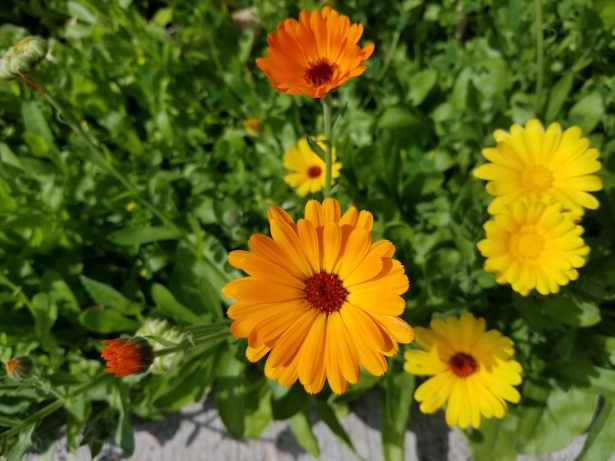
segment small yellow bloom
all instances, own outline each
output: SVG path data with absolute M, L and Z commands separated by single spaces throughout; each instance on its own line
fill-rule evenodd
M 244 120 L 243 119 L 243 124 L 246 130 L 250 132 L 257 133 L 261 132 L 261 122 L 258 118 L 250 117 Z
M 125 205 L 125 207 L 126 211 L 131 212 L 133 212 L 136 208 L 137 206 L 135 202 L 130 202 Z
M 259 234 L 252 235 L 248 243 L 251 251 L 236 250 L 230 253 L 229 262 L 232 266 L 245 271 L 249 276 L 229 282 L 222 289 L 223 296 L 238 301 L 230 307 L 226 315 L 234 321 L 230 328 L 233 335 L 248 340 L 247 358 L 254 363 L 269 353 L 264 370 L 266 376 L 288 386 L 298 379 L 309 393 L 319 393 L 327 379 L 333 392 L 340 394 L 346 391 L 348 383 L 356 383 L 360 375 L 360 364 L 373 375 L 384 375 L 388 365 L 385 356 L 396 355 L 399 343 L 410 343 L 414 337 L 413 329 L 398 317 L 405 309 L 407 303 L 401 296 L 410 286 L 401 262 L 393 259 L 394 247 L 391 242 L 383 240 L 372 242 L 371 233 L 374 220 L 371 213 L 350 207 L 342 216 L 339 203 L 330 198 L 321 203 L 311 199 L 305 206 L 305 218 L 296 222 L 280 207 L 272 207 L 269 211 L 272 238 Z
M 309 192 L 313 193 L 322 190 L 325 185 L 326 168 L 325 161 L 310 148 L 306 138 L 303 138 L 298 141 L 297 146 L 289 146 L 288 150 L 283 156 L 284 167 L 292 171 L 283 178 L 290 186 L 297 189 L 297 193 L 304 198 Z M 342 164 L 336 161 L 336 151 L 334 147 L 332 150 L 332 186 L 335 179 L 339 177 Z M 325 145 L 321 141 L 317 143 L 324 151 Z M 324 140 L 324 136 L 318 136 L 317 141 Z
M 488 193 L 495 196 L 488 209 L 489 213 L 495 214 L 503 210 L 505 206 L 524 198 L 543 201 L 547 203 L 560 202 L 566 210 L 582 214 L 583 208 L 598 209 L 599 203 L 595 197 L 587 192 L 601 190 L 603 186 L 599 177 L 593 174 L 601 168 L 601 164 L 597 159 L 600 153 L 596 148 L 589 148 L 589 139 L 581 137 L 581 128 L 574 126 L 563 132 L 558 123 L 551 124 L 546 131 L 538 119 L 529 120 L 524 128 L 516 124 L 511 127 L 510 133 L 497 129 L 493 134 L 497 142 L 496 148 L 487 148 L 482 151 L 484 157 L 491 162 L 480 166 L 473 171 L 475 176 L 489 181 L 486 187 Z
M 510 283 L 514 290 L 525 296 L 533 289 L 544 295 L 558 292 L 561 285 L 567 285 L 569 281 L 578 279 L 577 269 L 585 264 L 584 255 L 588 254 L 589 248 L 581 237 L 584 229 L 575 223 L 576 216 L 570 212 L 563 213 L 561 203 L 549 205 L 539 202 L 528 204 L 522 201 L 512 205 L 495 215 L 494 220 L 485 223 L 486 238 L 477 244 L 479 250 L 487 259 L 484 265 L 484 270 L 495 273 L 497 282 L 501 284 Z
M 146 59 L 142 56 L 141 56 L 137 59 L 137 63 L 141 66 L 142 66 L 146 63 Z
M 496 330 L 486 331 L 486 324 L 483 318 L 476 319 L 471 313 L 464 313 L 461 318 L 449 317 L 445 321 L 437 319 L 431 321 L 430 329 L 415 327 L 416 343 L 424 350 L 409 350 L 404 353 L 405 362 L 404 369 L 411 374 L 433 376 L 415 390 L 415 399 L 420 402 L 420 410 L 424 413 L 434 413 L 447 401 L 446 421 L 449 426 L 457 425 L 462 428 L 479 427 L 481 415 L 487 418 L 502 418 L 507 410 L 506 402 L 519 403 L 521 395 L 513 386 L 520 384 L 522 368 L 518 362 L 509 359 L 514 353 L 513 342 Z

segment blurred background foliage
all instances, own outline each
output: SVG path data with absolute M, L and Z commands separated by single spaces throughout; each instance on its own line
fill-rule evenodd
M 524 366 L 523 400 L 501 420 L 486 420 L 468 435 L 477 460 L 509 460 L 519 452 L 538 455 L 563 448 L 586 429 L 590 434 L 579 460 L 602 460 L 615 451 L 615 440 L 606 431 L 615 426 L 615 110 L 615 4 L 610 0 L 566 0 L 543 3 L 544 79 L 542 91 L 537 91 L 536 0 L 342 0 L 328 3 L 366 28 L 361 43 L 376 43 L 365 74 L 346 83 L 336 93 L 335 144 L 343 166 L 337 196 L 344 208 L 351 204 L 375 214 L 374 237 L 392 240 L 411 280 L 405 321 L 426 326 L 431 318 L 471 311 L 516 341 L 516 358 Z M 266 210 L 276 203 L 298 218 L 305 204 L 283 181 L 282 153 L 301 136 L 322 134 L 320 101 L 277 93 L 253 62 L 266 49 L 266 35 L 283 19 L 320 6 L 317 0 L 178 0 L 156 1 L 106 0 L 5 0 L 0 11 L 0 49 L 5 50 L 23 37 L 36 34 L 49 39 L 51 54 L 37 69 L 38 79 L 80 119 L 82 129 L 99 143 L 110 163 L 179 228 L 168 227 L 106 171 L 89 161 L 88 147 L 35 91 L 18 80 L 0 83 L 0 361 L 22 353 L 33 357 L 44 385 L 33 388 L 2 378 L 0 390 L 0 430 L 13 428 L 54 399 L 49 389 L 65 392 L 100 376 L 100 339 L 134 333 L 149 318 L 164 318 L 187 331 L 196 324 L 223 323 L 228 300 L 220 298 L 220 286 L 240 274 L 225 263 L 228 250 L 244 248 L 251 233 L 268 233 Z M 287 419 L 301 446 L 316 456 L 319 450 L 311 431 L 310 407 L 352 448 L 352 440 L 338 423 L 351 401 L 376 385 L 382 393 L 384 454 L 390 460 L 403 458 L 403 441 L 415 380 L 401 370 L 401 354 L 391 359 L 389 373 L 380 379 L 366 375 L 344 395 L 307 396 L 300 386 L 285 388 L 263 377 L 263 364 L 246 364 L 245 341 L 229 340 L 194 349 L 177 360 L 167 373 L 103 381 L 17 436 L 0 438 L 3 453 L 17 460 L 27 448 L 48 453 L 63 426 L 71 449 L 88 443 L 94 455 L 108 439 L 129 453 L 135 450 L 130 415 L 155 418 L 212 393 L 227 429 L 233 437 L 258 436 L 272 419 Z M 522 298 L 482 269 L 483 259 L 474 247 L 482 237 L 489 197 L 470 171 L 482 161 L 481 148 L 494 145 L 492 131 L 532 119 L 579 126 L 601 152 L 603 191 L 596 193 L 602 208 L 586 214 L 582 223 L 591 252 L 578 280 L 557 295 Z M 251 116 L 261 121 L 260 131 L 247 128 L 243 122 Z

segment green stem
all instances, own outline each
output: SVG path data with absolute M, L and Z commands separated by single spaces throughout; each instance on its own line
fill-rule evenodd
M 226 330 L 206 335 L 193 339 L 193 341 L 184 341 L 178 345 L 158 350 L 154 352 L 154 356 L 158 357 L 182 351 L 205 344 L 224 339 L 232 335 L 229 330 L 225 329 Z
M 67 398 L 61 398 L 54 401 L 49 404 L 29 417 L 20 422 L 20 424 L 0 434 L 0 437 L 4 439 L 11 437 L 18 434 L 34 423 L 41 420 L 57 410 L 63 407 L 68 399 L 73 398 L 102 383 L 110 379 L 111 375 L 106 375 L 104 376 L 97 376 L 89 382 L 79 387 Z
M 0 434 L 0 437 L 5 438 L 9 438 L 20 433 L 32 424 L 37 422 L 64 406 L 66 400 L 55 400 L 40 410 L 24 420 L 17 426 L 4 432 L 5 433 Z
M 544 48 L 543 25 L 543 9 L 542 0 L 534 0 L 535 14 L 535 29 L 536 51 L 536 65 L 537 69 L 536 86 L 536 113 L 540 112 L 542 105 L 542 96 L 544 76 Z
M 173 228 L 180 233 L 189 244 L 193 246 L 185 231 L 177 225 L 143 196 L 124 175 L 113 166 L 106 161 L 105 156 L 100 147 L 97 146 L 83 130 L 80 124 L 62 104 L 45 89 L 44 90 L 44 97 L 62 116 L 67 124 L 86 142 L 92 154 L 92 160 L 95 164 L 104 169 L 121 183 L 131 194 L 137 200 L 145 207 L 167 225 Z M 42 88 L 44 88 L 40 83 L 37 84 Z
M 28 307 L 31 312 L 34 312 L 34 307 L 30 299 L 25 295 L 20 287 L 16 285 L 10 280 L 2 274 L 0 272 L 0 283 L 8 287 L 14 291 L 14 295 L 18 296 L 23 303 Z
M 322 99 L 323 109 L 324 132 L 325 142 L 325 165 L 326 171 L 325 176 L 324 197 L 328 198 L 331 192 L 332 168 L 332 149 L 333 145 L 332 130 L 332 99 L 328 94 Z

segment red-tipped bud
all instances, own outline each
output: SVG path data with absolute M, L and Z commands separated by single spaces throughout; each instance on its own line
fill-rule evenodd
M 154 360 L 154 352 L 152 347 L 146 339 L 138 336 L 126 339 L 115 339 L 102 341 L 102 343 L 108 345 L 101 353 L 102 358 L 108 361 L 104 372 L 114 373 L 116 378 L 133 374 L 140 374 L 148 371 Z
M 34 364 L 31 358 L 27 356 L 17 356 L 12 358 L 6 363 L 5 368 L 7 372 L 8 376 L 17 381 L 22 381 L 32 376 L 34 369 Z

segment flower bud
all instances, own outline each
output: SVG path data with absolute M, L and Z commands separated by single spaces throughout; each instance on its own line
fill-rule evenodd
M 34 364 L 31 358 L 27 356 L 17 356 L 12 358 L 7 362 L 5 366 L 8 376 L 17 381 L 22 381 L 27 379 L 32 376 L 34 369 Z
M 172 343 L 180 343 L 184 338 L 184 334 L 163 319 L 159 319 L 147 318 L 140 329 L 135 333 L 139 336 L 147 336 L 158 337 Z M 169 370 L 177 358 L 177 353 L 174 353 L 156 357 L 150 369 L 153 374 L 163 374 Z M 153 347 L 154 351 L 164 349 L 166 346 L 154 340 L 149 340 Z
M 19 77 L 22 74 L 27 74 L 40 62 L 45 58 L 48 50 L 47 41 L 40 37 L 31 36 L 25 38 L 9 49 L 0 61 L 0 79 L 9 80 Z
M 108 345 L 101 353 L 102 358 L 107 360 L 105 372 L 114 373 L 116 378 L 133 374 L 140 374 L 148 371 L 154 360 L 154 352 L 152 347 L 146 339 L 142 337 L 137 336 L 127 339 L 114 339 L 101 341 Z

